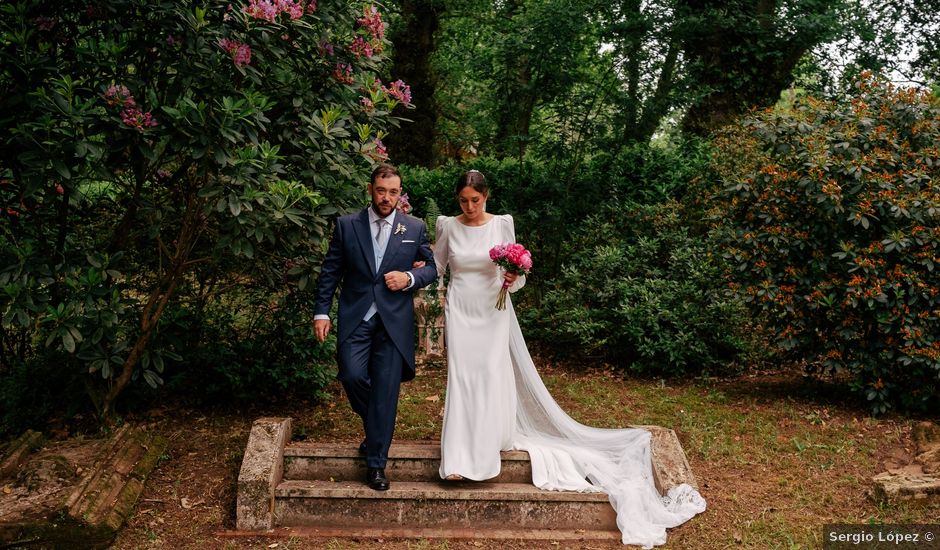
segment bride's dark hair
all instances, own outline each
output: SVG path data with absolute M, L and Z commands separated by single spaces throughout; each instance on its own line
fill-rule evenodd
M 488 195 L 488 187 L 483 174 L 476 170 L 470 170 L 459 177 L 455 189 L 455 195 L 459 195 L 464 188 L 469 186 L 479 193 L 484 195 Z

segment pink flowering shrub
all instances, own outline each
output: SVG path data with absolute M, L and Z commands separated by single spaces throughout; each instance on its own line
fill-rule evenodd
M 398 210 L 405 214 L 410 214 L 412 210 L 409 197 L 407 193 L 402 193 L 396 206 Z
M 401 80 L 397 80 L 388 87 L 382 86 L 382 90 L 389 96 L 407 106 L 411 104 L 412 97 L 410 87 Z
M 251 50 L 248 45 L 237 41 L 226 38 L 219 39 L 219 46 L 224 50 L 232 57 L 233 61 L 236 66 L 244 66 L 250 64 L 251 60 Z
M 357 36 L 353 40 L 350 46 L 350 50 L 355 54 L 357 58 L 360 57 L 370 58 L 373 54 L 373 49 L 372 45 L 361 37 Z
M 111 107 L 117 107 L 134 106 L 136 102 L 125 85 L 116 85 L 112 84 L 105 92 L 104 95 L 107 105 Z
M 364 9 L 364 15 L 357 19 L 357 23 L 361 28 L 366 30 L 370 34 L 373 39 L 381 40 L 384 36 L 385 30 L 385 25 L 381 18 L 381 16 L 375 6 L 366 6 Z
M 107 106 L 114 108 L 121 108 L 119 115 L 122 122 L 126 125 L 141 131 L 158 125 L 151 112 L 144 112 L 136 106 L 136 102 L 126 86 L 113 84 L 106 89 L 103 95 Z
M 120 116 L 124 124 L 140 130 L 156 126 L 157 123 L 150 112 L 143 112 L 136 108 L 131 107 L 122 111 Z
M 244 8 L 244 12 L 251 17 L 271 22 L 275 22 L 280 14 L 286 13 L 293 20 L 301 18 L 304 14 L 305 9 L 301 0 L 250 0 L 248 5 Z M 316 2 L 311 2 L 307 7 L 308 14 L 316 11 Z
M 373 141 L 375 149 L 376 160 L 383 160 L 388 159 L 387 150 L 383 142 L 380 139 L 376 138 Z
M 350 85 L 354 82 L 352 65 L 344 63 L 337 63 L 334 67 L 332 77 L 339 83 Z
M 400 84 L 390 96 L 375 82 L 385 63 L 385 27 L 379 12 L 371 3 L 261 0 L 203 4 L 184 0 L 63 3 L 51 14 L 48 1 L 12 0 L 0 21 L 0 50 L 10 70 L 0 80 L 0 92 L 17 111 L 0 118 L 0 234 L 0 278 L 5 292 L 0 297 L 0 357 L 25 365 L 30 362 L 62 366 L 49 388 L 87 377 L 88 408 L 106 423 L 114 421 L 114 405 L 130 383 L 158 386 L 168 377 L 207 376 L 197 386 L 215 385 L 222 394 L 248 391 L 238 385 L 259 383 L 284 389 L 306 385 L 315 394 L 329 378 L 319 356 L 332 354 L 314 345 L 302 314 L 321 256 L 329 218 L 360 203 L 362 186 L 375 163 L 388 157 L 381 138 L 399 123 L 390 106 L 412 98 Z M 209 296 L 196 288 L 222 280 L 238 281 L 233 288 Z M 235 307 L 253 317 L 236 322 L 216 312 Z M 198 349 L 213 350 L 200 364 Z M 271 329 L 248 334 L 245 325 Z

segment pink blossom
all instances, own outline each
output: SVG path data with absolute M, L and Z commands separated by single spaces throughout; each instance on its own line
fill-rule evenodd
M 375 153 L 378 157 L 383 158 L 387 158 L 387 151 L 386 147 L 381 140 L 376 138 L 373 142 L 375 146 Z
M 373 48 L 371 43 L 367 42 L 361 37 L 356 36 L 353 40 L 350 46 L 351 51 L 358 57 L 364 57 L 368 58 L 373 56 Z
M 318 50 L 321 56 L 335 56 L 334 46 L 328 42 L 324 40 L 318 44 Z
M 233 40 L 221 38 L 218 43 L 221 48 L 228 52 L 236 66 L 242 66 L 250 64 L 251 60 L 251 48 L 246 44 Z
M 339 64 L 339 63 L 335 65 L 333 73 L 333 78 L 342 83 L 347 84 L 353 84 L 352 66 L 348 64 Z
M 243 10 L 246 14 L 257 19 L 265 20 L 270 22 L 274 22 L 279 12 L 273 3 L 263 0 L 251 0 L 247 6 Z
M 521 256 L 520 260 L 519 265 L 523 270 L 527 271 L 531 270 L 533 264 L 531 254 L 528 252 Z
M 307 13 L 312 13 L 316 12 L 317 8 L 317 4 L 316 0 L 311 0 L 308 5 L 306 9 Z
M 520 265 L 521 260 L 522 256 L 528 252 L 523 246 L 516 243 L 513 243 L 508 245 L 506 253 L 506 257 L 510 263 L 516 265 Z
M 142 131 L 147 128 L 156 126 L 157 122 L 152 116 L 151 112 L 144 113 L 139 109 L 135 107 L 130 107 L 125 109 L 121 113 L 122 122 L 127 125 Z
M 250 0 L 248 5 L 242 10 L 249 16 L 258 19 L 274 22 L 280 14 L 287 13 L 292 20 L 296 20 L 303 16 L 305 8 L 301 0 Z M 312 2 L 314 12 L 316 8 L 315 2 Z M 310 10 L 310 4 L 306 8 Z
M 363 17 L 358 18 L 357 22 L 361 27 L 366 29 L 372 36 L 375 40 L 380 40 L 384 37 L 385 25 L 381 20 L 381 16 L 377 9 L 373 6 L 366 6 L 364 9 L 364 13 Z
M 489 255 L 491 260 L 508 271 L 523 274 L 527 273 L 532 267 L 532 260 L 531 253 L 523 246 L 517 243 L 510 243 L 493 246 L 489 251 Z
M 412 209 L 410 202 L 409 197 L 407 193 L 402 193 L 396 206 L 398 210 L 405 214 L 409 214 Z
M 55 189 L 57 194 L 62 195 L 64 194 L 64 187 L 59 183 L 57 183 Z
M 410 87 L 401 80 L 394 81 L 390 87 L 382 86 L 383 91 L 397 100 L 406 105 L 410 105 L 412 97 Z
M 113 84 L 105 91 L 104 96 L 108 106 L 127 107 L 134 106 L 136 103 L 128 88 L 123 85 L 115 85 Z
M 370 112 L 374 109 L 374 104 L 370 98 L 366 97 L 361 97 L 360 102 L 363 106 L 365 110 L 365 111 Z

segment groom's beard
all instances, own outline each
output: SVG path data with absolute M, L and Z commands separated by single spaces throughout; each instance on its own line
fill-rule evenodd
M 373 202 L 372 205 L 373 211 L 381 217 L 386 217 L 391 213 L 395 206 L 391 201 L 386 200 L 379 203 Z

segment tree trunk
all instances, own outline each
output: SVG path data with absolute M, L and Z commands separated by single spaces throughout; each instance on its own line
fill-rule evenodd
M 133 373 L 154 332 L 165 309 L 189 265 L 189 255 L 196 240 L 202 230 L 201 211 L 204 200 L 191 195 L 175 244 L 175 251 L 170 251 L 160 242 L 161 252 L 169 258 L 169 265 L 151 292 L 141 314 L 140 331 L 123 364 L 118 375 L 101 401 L 99 413 L 103 424 L 112 427 L 115 422 L 115 407 L 117 400 L 132 380 Z
M 642 41 L 644 34 L 641 23 L 643 16 L 639 0 L 631 0 L 622 4 L 622 9 L 626 12 L 624 16 L 627 20 L 632 22 L 631 27 L 634 31 L 627 34 L 625 42 L 624 53 L 627 57 L 626 61 L 623 65 L 626 78 L 626 95 L 623 110 L 623 137 L 625 142 L 631 142 L 635 140 L 641 102 L 640 95 L 640 79 L 642 48 Z
M 521 159 L 524 155 L 528 143 L 530 125 L 536 99 L 531 80 L 531 74 L 528 56 L 518 56 L 511 68 L 511 77 L 506 80 L 506 100 L 497 113 L 497 126 L 495 138 L 496 148 L 496 157 L 501 158 L 516 155 Z
M 390 37 L 394 47 L 393 61 L 391 69 L 392 79 L 403 79 L 411 88 L 415 108 L 403 115 L 414 122 L 405 123 L 399 131 L 391 133 L 386 140 L 390 158 L 394 163 L 416 166 L 431 167 L 437 164 L 438 155 L 435 150 L 439 110 L 434 98 L 438 82 L 431 67 L 431 58 L 436 48 L 436 36 L 443 8 L 438 0 L 401 0 L 402 27 Z
M 679 45 L 675 42 L 670 42 L 662 67 L 655 91 L 644 107 L 642 116 L 638 124 L 635 136 L 637 142 L 646 143 L 651 139 L 663 117 L 668 113 L 672 105 L 669 95 L 675 84 L 675 75 L 678 64 Z
M 677 8 L 682 17 L 692 25 L 684 35 L 683 50 L 688 61 L 693 83 L 708 92 L 689 109 L 683 121 L 684 130 L 694 135 L 707 135 L 716 129 L 733 121 L 753 107 L 769 107 L 776 103 L 782 91 L 791 84 L 793 71 L 803 54 L 830 36 L 836 23 L 828 16 L 838 2 L 801 2 L 797 8 L 803 12 L 790 23 L 796 23 L 791 32 L 778 18 L 788 16 L 777 11 L 777 2 L 773 0 L 736 0 L 731 2 L 715 0 L 679 0 Z

